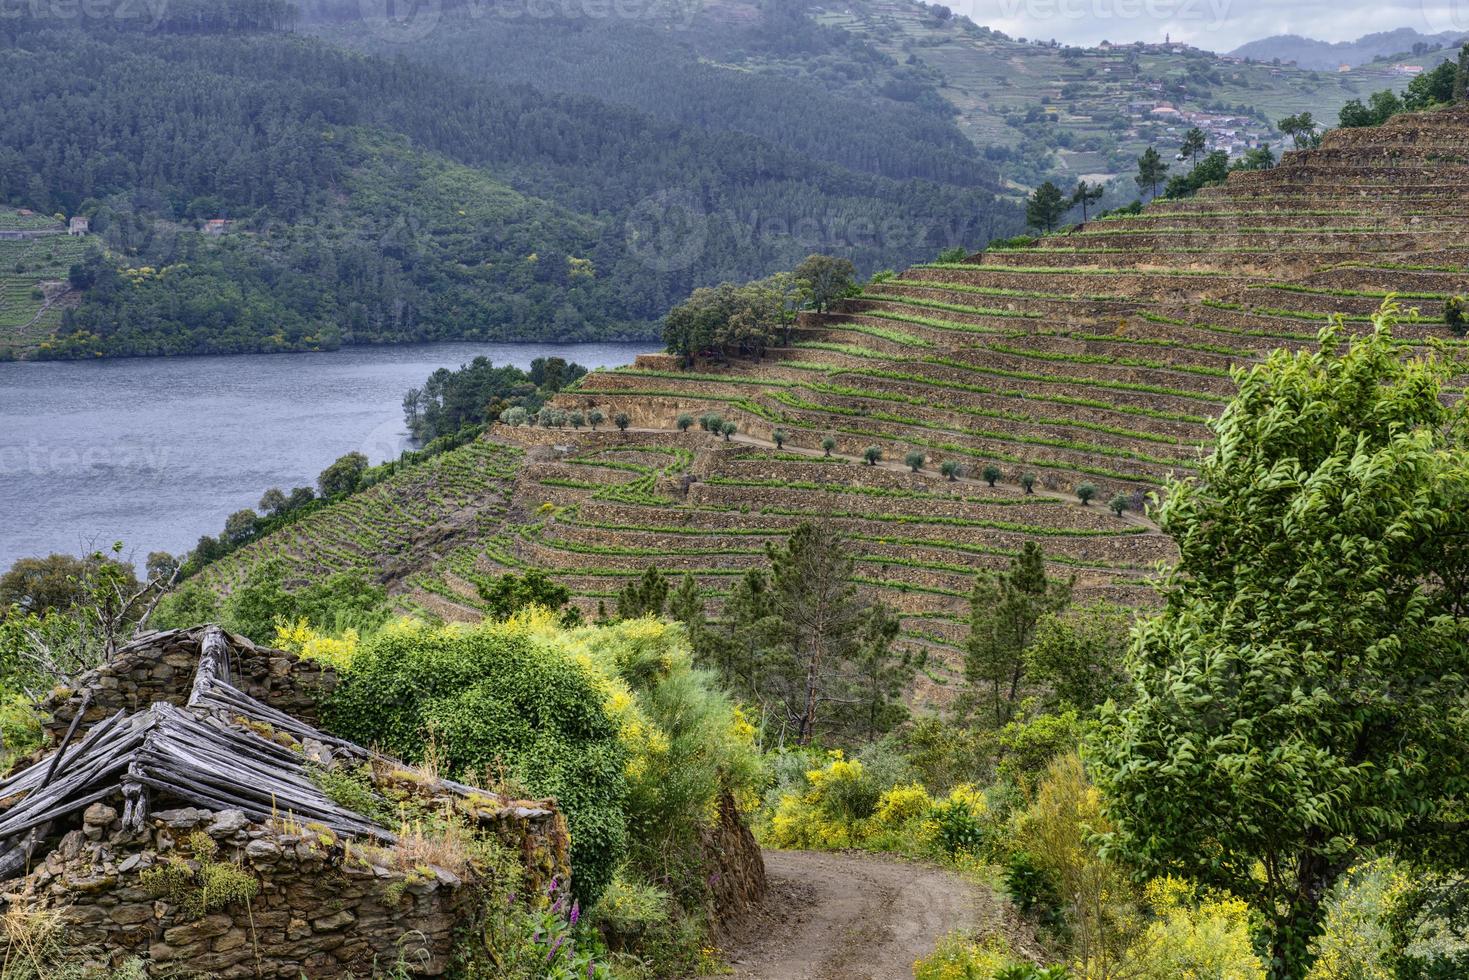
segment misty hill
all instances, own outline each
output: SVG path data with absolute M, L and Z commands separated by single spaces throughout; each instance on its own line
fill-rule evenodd
M 1428 35 L 1407 27 L 1394 30 L 1369 34 L 1352 41 L 1331 43 L 1291 34 L 1273 36 L 1247 43 L 1230 52 L 1232 56 L 1267 61 L 1295 62 L 1301 68 L 1326 70 L 1338 68 L 1342 64 L 1354 66 L 1366 64 L 1377 59 L 1399 54 L 1421 54 L 1436 48 L 1456 47 L 1468 36 L 1462 32 L 1449 31 Z

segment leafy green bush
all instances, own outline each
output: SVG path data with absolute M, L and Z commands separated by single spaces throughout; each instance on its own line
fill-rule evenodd
M 1051 873 L 1026 851 L 1017 851 L 1010 856 L 1005 866 L 1004 877 L 1005 886 L 1012 900 L 1022 913 L 1034 916 L 1037 920 L 1049 925 L 1058 924 L 1061 920 L 1061 900 L 1058 887 Z
M 331 730 L 364 744 L 373 744 L 411 761 L 422 760 L 431 737 L 452 774 L 473 782 L 499 769 L 535 794 L 556 797 L 571 830 L 575 892 L 583 902 L 596 901 L 626 852 L 626 751 L 594 679 L 565 652 L 545 643 L 520 620 L 476 626 L 436 628 L 412 621 L 390 625 L 363 647 L 324 709 Z

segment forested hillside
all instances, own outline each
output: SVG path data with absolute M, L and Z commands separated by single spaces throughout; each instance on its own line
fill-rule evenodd
M 349 342 L 458 338 L 567 340 L 648 335 L 656 318 L 694 285 L 786 268 L 817 247 L 842 252 L 868 272 L 1016 230 L 1019 209 L 994 195 L 987 169 L 970 147 L 935 123 L 865 133 L 859 146 L 842 144 L 837 124 L 805 141 L 772 138 L 806 128 L 800 100 L 765 134 L 701 128 L 590 97 L 538 91 L 450 73 L 420 63 L 367 57 L 274 29 L 169 31 L 34 30 L 14 20 L 0 42 L 0 72 L 10 96 L 0 108 L 0 201 L 41 212 L 89 216 L 100 248 L 72 282 L 86 292 L 52 343 L 27 351 L 54 356 L 317 348 Z M 227 219 L 223 235 L 197 235 L 204 221 Z M 280 17 L 271 5 L 257 19 L 271 29 Z M 804 152 L 820 141 L 828 147 L 818 159 Z

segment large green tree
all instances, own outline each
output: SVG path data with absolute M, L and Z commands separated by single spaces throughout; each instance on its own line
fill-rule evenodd
M 1445 406 L 1445 385 L 1456 368 L 1437 359 L 1406 359 L 1391 338 L 1396 307 L 1386 307 L 1370 335 L 1348 338 L 1340 321 L 1322 331 L 1319 351 L 1278 352 L 1239 378 L 1240 390 L 1215 426 L 1217 446 L 1196 477 L 1170 483 L 1156 517 L 1177 544 L 1180 559 L 1164 583 L 1164 611 L 1140 628 L 1128 662 L 1135 679 L 1134 703 L 1111 717 L 1091 756 L 1115 826 L 1110 848 L 1152 874 L 1170 870 L 1228 890 L 1252 902 L 1267 924 L 1273 978 L 1302 978 L 1310 964 L 1309 942 L 1320 926 L 1323 897 L 1349 866 L 1364 856 L 1390 853 L 1405 861 L 1463 867 L 1469 852 L 1469 687 L 1469 464 L 1462 408 Z

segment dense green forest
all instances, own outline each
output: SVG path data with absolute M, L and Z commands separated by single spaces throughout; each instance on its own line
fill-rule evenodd
M 328 348 L 343 343 L 461 338 L 579 340 L 652 336 L 657 317 L 697 285 L 767 275 L 818 248 L 848 256 L 863 271 L 910 263 L 956 243 L 975 245 L 1016 228 L 1019 209 L 995 195 L 988 169 L 959 135 L 933 114 L 881 114 L 858 125 L 862 107 L 808 85 L 759 80 L 715 100 L 717 78 L 659 115 L 593 98 L 451 73 L 417 61 L 366 56 L 275 29 L 294 17 L 263 2 L 249 31 L 251 5 L 235 5 L 229 31 L 182 9 L 155 31 L 127 31 L 8 20 L 0 31 L 0 72 L 10 96 L 0 108 L 0 201 L 46 213 L 88 215 L 99 248 L 72 276 L 83 297 L 42 357 Z M 224 235 L 201 235 L 204 221 L 228 219 Z M 696 125 L 701 112 L 721 125 Z

